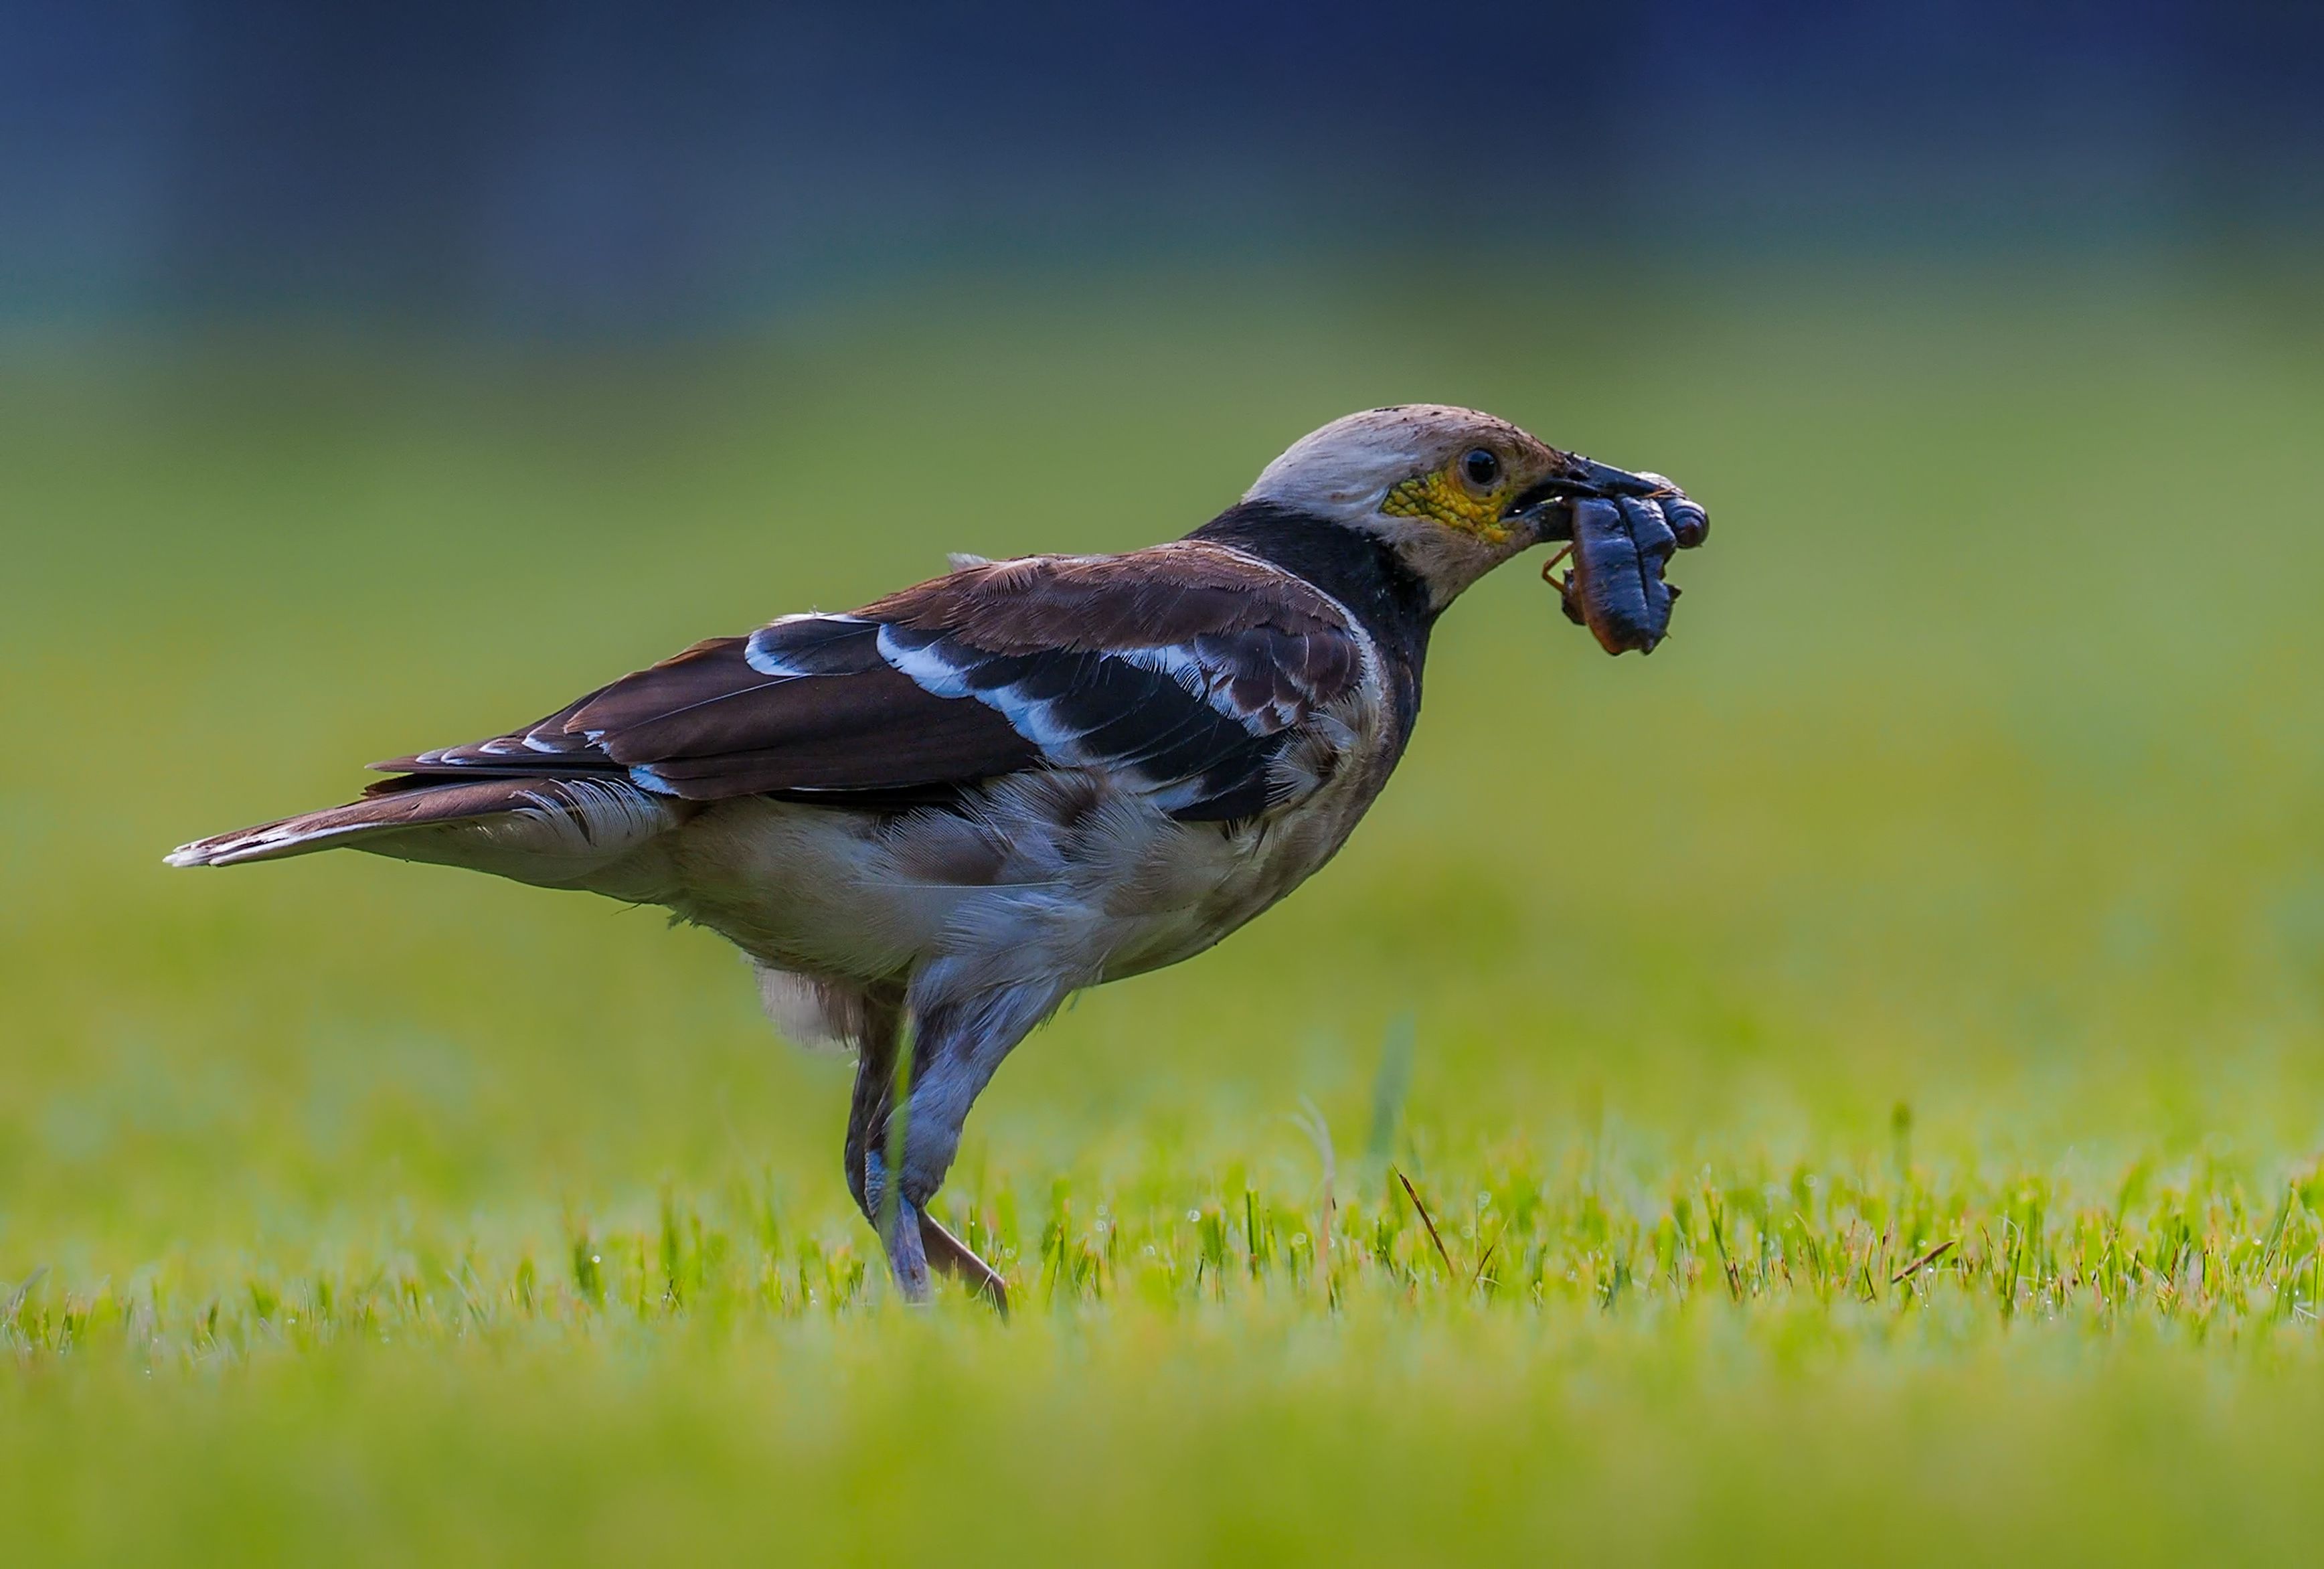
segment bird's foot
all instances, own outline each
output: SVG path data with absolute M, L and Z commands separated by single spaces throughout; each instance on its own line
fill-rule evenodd
M 989 1301 L 1006 1319 L 1009 1306 L 1005 1282 L 1000 1273 L 929 1214 L 922 1211 L 918 1219 L 926 1263 L 961 1280 L 978 1295 Z

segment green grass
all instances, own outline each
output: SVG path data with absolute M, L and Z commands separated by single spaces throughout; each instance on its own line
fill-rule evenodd
M 0 371 L 0 467 L 10 475 L 0 641 L 17 756 L 0 793 L 0 1534 L 12 1560 L 1056 1559 L 2310 1559 L 2324 1532 L 2313 1454 L 2324 1421 L 2324 380 L 2312 312 L 2216 286 L 1875 277 L 1640 287 L 1500 275 L 1440 285 L 1130 282 L 1055 297 L 906 299 L 744 343 L 602 354 L 240 337 L 27 350 Z M 962 550 L 1116 548 L 1183 532 L 1292 437 L 1348 408 L 1419 396 L 1480 403 L 1609 461 L 1671 471 L 1714 509 L 1670 646 L 1649 660 L 1600 656 L 1522 565 L 1479 589 L 1441 628 L 1413 754 L 1344 855 L 1285 906 L 1200 961 L 1086 995 L 1008 1065 L 978 1112 L 942 1209 L 1004 1262 L 1019 1309 L 1007 1324 L 955 1294 L 919 1315 L 894 1305 L 837 1176 L 847 1066 L 772 1040 L 731 953 L 645 912 L 352 855 L 201 875 L 159 866 L 180 839 L 345 796 L 362 760 L 487 733 L 710 632 L 872 596 Z

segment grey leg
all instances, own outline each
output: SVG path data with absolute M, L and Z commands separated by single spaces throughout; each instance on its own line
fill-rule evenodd
M 1000 1274 L 928 1214 L 926 1208 L 952 1164 L 968 1111 L 1010 1049 L 1053 1011 L 1065 989 L 1054 983 L 993 986 L 973 991 L 945 983 L 961 978 L 954 961 L 937 961 L 915 977 L 907 1006 L 912 1017 L 914 1038 L 899 1171 L 890 1172 L 897 1130 L 894 1100 L 900 1016 L 882 1014 L 859 1044 L 860 1055 L 846 1148 L 851 1191 L 880 1234 L 899 1288 L 910 1301 L 926 1299 L 929 1266 L 960 1278 L 1006 1312 L 1006 1289 Z
M 929 1296 L 928 1262 L 918 1212 L 888 1180 L 886 1143 L 891 1118 L 895 1071 L 904 1015 L 900 988 L 887 988 L 867 995 L 863 1031 L 857 1040 L 858 1062 L 844 1154 L 846 1177 L 852 1196 L 878 1233 L 899 1291 L 908 1302 L 925 1302 Z
M 890 1174 L 895 1118 L 896 1068 L 906 1002 L 895 993 L 875 994 L 867 1008 L 845 1148 L 849 1189 L 880 1236 L 900 1292 L 911 1302 L 927 1299 L 929 1267 L 960 1278 L 1006 1315 L 1008 1296 L 1002 1277 L 925 1210 L 954 1158 L 967 1112 L 1009 1050 L 1053 1010 L 1064 993 L 1062 988 L 1007 986 L 963 997 L 946 992 L 946 966 L 941 960 L 915 981 L 911 1005 L 914 1039 L 901 1173 Z
M 929 1262 L 922 1235 L 922 1217 L 917 1206 L 899 1194 L 882 1195 L 882 1202 L 893 1211 L 883 1220 L 875 1218 L 898 1288 L 906 1301 L 918 1306 L 930 1300 Z M 881 1186 L 882 1158 L 875 1151 L 870 1186 Z
M 857 1066 L 844 1153 L 845 1175 L 850 1193 L 864 1215 L 878 1225 L 877 1203 L 867 1192 L 867 1157 L 884 1134 L 903 1018 L 902 988 L 893 986 L 866 992 L 862 1031 L 855 1040 Z
M 959 977 L 950 960 L 933 963 L 915 977 L 907 1001 L 913 1020 L 915 1044 L 909 1096 L 909 1126 L 900 1176 L 905 1195 L 923 1208 L 950 1169 L 968 1112 L 1009 1052 L 1062 1002 L 1068 988 L 1057 981 L 987 985 L 972 991 L 946 984 Z

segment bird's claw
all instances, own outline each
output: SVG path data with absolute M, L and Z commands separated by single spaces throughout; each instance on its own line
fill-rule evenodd
M 963 1281 L 974 1293 L 990 1302 L 1005 1320 L 1010 1307 L 1005 1282 L 1000 1273 L 924 1210 L 919 1214 L 919 1231 L 927 1264 Z
M 1009 1305 L 1005 1280 L 1001 1274 L 933 1216 L 900 1191 L 888 1192 L 885 1158 L 874 1150 L 864 1158 L 864 1203 L 878 1232 L 899 1294 L 908 1304 L 923 1305 L 931 1298 L 930 1269 L 959 1279 L 1006 1317 Z
M 1009 1306 L 1006 1284 L 1001 1274 L 924 1210 L 899 1197 L 894 1221 L 882 1238 L 899 1295 L 915 1306 L 927 1304 L 932 1297 L 931 1269 L 958 1279 L 1007 1318 Z

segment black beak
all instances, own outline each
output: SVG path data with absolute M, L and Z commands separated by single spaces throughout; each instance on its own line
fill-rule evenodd
M 1568 454 L 1563 468 L 1514 499 L 1505 515 L 1513 519 L 1522 517 L 1535 523 L 1539 541 L 1561 541 L 1573 539 L 1572 502 L 1578 499 L 1655 499 L 1682 494 L 1667 481 L 1619 469 L 1577 454 Z M 1681 547 L 1692 547 L 1701 538 L 1681 535 Z

